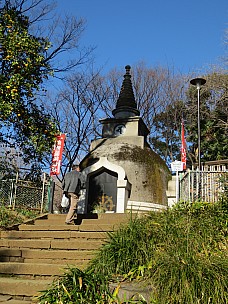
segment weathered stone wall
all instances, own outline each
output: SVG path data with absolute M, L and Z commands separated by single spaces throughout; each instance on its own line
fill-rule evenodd
M 112 156 L 118 161 L 119 165 L 124 167 L 126 171 L 129 182 L 132 184 L 132 188 L 130 200 L 136 201 L 140 201 L 156 203 L 166 205 L 167 203 L 166 191 L 168 182 L 169 174 L 170 174 L 163 160 L 149 148 L 142 149 L 136 146 L 132 147 L 125 145 L 120 148 L 119 152 L 116 153 Z

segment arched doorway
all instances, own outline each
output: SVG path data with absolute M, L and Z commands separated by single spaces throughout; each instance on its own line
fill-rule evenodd
M 118 174 L 104 167 L 99 170 L 93 173 L 88 176 L 88 201 L 87 212 L 94 212 L 95 210 L 98 212 L 116 212 L 117 200 L 117 186 Z

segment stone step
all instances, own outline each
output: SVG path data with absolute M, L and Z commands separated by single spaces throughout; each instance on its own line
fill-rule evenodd
M 85 260 L 75 259 L 69 260 L 71 259 L 43 259 L 39 258 L 37 259 L 30 259 L 16 260 L 15 263 L 17 262 L 29 264 L 36 264 L 40 263 L 45 264 L 51 264 L 60 265 L 66 267 L 71 266 L 76 267 L 82 269 L 84 269 L 88 263 L 90 259 Z M 15 262 L 10 259 L 9 259 L 6 257 L 0 257 L 0 262 L 8 262 L 13 263 Z
M 23 262 L 25 263 L 30 261 L 28 260 L 36 260 L 40 259 L 45 261 L 44 263 L 48 264 L 57 263 L 56 261 L 62 261 L 62 263 L 67 264 L 70 260 L 77 261 L 87 261 L 91 259 L 94 255 L 94 250 L 54 250 L 28 249 L 22 249 L 22 250 L 11 248 L 13 249 L 5 248 L 1 248 L 0 251 L 0 261 L 5 262 Z M 47 262 L 48 260 L 52 261 L 51 263 Z
M 22 249 L 26 248 L 37 249 L 58 249 L 79 250 L 77 249 L 86 250 L 94 250 L 99 248 L 103 243 L 103 241 L 99 239 L 86 240 L 74 239 L 61 240 L 59 239 L 41 239 L 43 240 L 37 239 L 0 239 L 0 247 L 9 248 L 15 248 Z
M 27 299 L 26 304 L 30 304 L 30 299 L 40 291 L 48 288 L 48 284 L 57 276 L 61 276 L 65 272 L 72 266 L 84 269 L 97 251 L 105 241 L 107 237 L 107 232 L 112 232 L 122 224 L 130 219 L 131 215 L 121 214 L 108 214 L 97 214 L 79 215 L 74 225 L 65 225 L 66 214 L 47 214 L 39 216 L 37 219 L 29 220 L 22 224 L 14 227 L 8 231 L 0 231 L 0 297 L 8 295 L 13 298 L 6 302 L 9 304 L 22 304 L 19 299 Z M 4 297 L 2 302 L 0 298 L 0 303 L 4 303 Z
M 119 218 L 115 219 L 109 218 L 102 218 L 100 219 L 95 220 L 93 219 L 85 219 L 79 220 L 81 219 L 75 219 L 75 225 L 88 224 L 93 224 L 99 225 L 108 224 L 113 225 L 122 223 L 127 221 L 128 220 L 127 218 L 123 219 Z M 43 220 L 43 219 L 35 221 L 33 224 L 34 225 L 49 225 L 49 226 L 53 225 L 57 226 L 59 225 L 61 226 L 65 224 L 65 217 L 64 220 L 54 219 Z
M 130 218 L 133 218 L 137 215 L 133 214 L 133 215 L 125 213 L 101 213 L 99 214 L 77 214 L 77 218 L 79 221 L 86 220 L 115 220 L 115 221 L 119 220 L 123 220 L 127 219 L 130 220 Z M 66 214 L 45 214 L 40 216 L 35 219 L 31 219 L 27 221 L 27 223 L 31 223 L 37 221 L 47 220 L 60 222 L 64 222 L 66 217 Z
M 73 231 L 79 231 L 79 225 L 64 225 L 66 224 L 60 225 L 51 225 L 47 223 L 49 222 L 44 222 L 44 224 L 42 225 L 21 224 L 18 229 L 20 230 L 18 231 Z
M 70 225 L 50 225 L 47 223 L 42 224 L 44 225 L 31 225 L 23 224 L 19 226 L 19 231 L 84 231 L 84 232 L 88 231 L 93 232 L 91 231 L 103 232 L 107 231 L 108 232 L 112 231 L 118 227 L 119 227 L 119 224 L 99 224 L 99 225 L 95 223 L 93 224 Z
M 3 304 L 34 304 L 34 303 L 33 301 L 25 300 L 21 300 L 13 299 L 11 296 L 10 299 L 6 301 L 1 301 L 1 297 L 0 299 L 0 303 Z
M 89 214 L 77 214 L 77 218 L 81 220 L 84 219 L 91 219 L 95 220 L 100 219 L 123 219 L 127 218 L 129 219 L 136 216 L 135 214 L 131 215 L 130 213 L 102 213 L 94 214 L 96 213 L 93 213 Z M 39 217 L 38 219 L 50 219 L 48 220 L 55 219 L 63 219 L 63 221 L 66 217 L 66 214 L 46 214 L 44 215 Z
M 129 220 L 126 218 L 122 219 L 122 218 L 113 219 L 111 218 L 102 218 L 97 220 L 91 219 L 83 219 L 82 222 L 82 226 L 83 224 L 87 225 L 92 224 L 100 225 L 107 224 L 116 226 L 115 225 L 123 224 Z
M 86 215 L 82 214 L 78 214 L 74 224 L 79 225 L 83 222 L 86 223 L 88 220 L 88 223 L 103 223 L 105 224 L 110 223 L 125 222 L 130 220 L 136 216 L 135 214 L 125 214 L 109 213 L 106 213 L 102 214 L 88 214 Z M 40 225 L 48 223 L 51 223 L 48 225 L 50 225 L 54 224 L 55 226 L 59 225 L 63 225 L 65 222 L 66 214 L 46 214 L 40 216 L 35 219 L 31 219 L 26 221 L 24 224 L 36 225 Z
M 29 278 L 29 279 L 10 277 L 0 277 L 0 294 L 9 295 L 13 297 L 33 297 L 38 296 L 40 291 L 48 289 L 48 288 L 52 282 L 52 280 L 45 280 L 41 279 L 41 280 Z M 4 300 L 4 298 L 2 295 L 2 299 Z M 12 301 L 8 304 L 13 303 Z M 23 303 L 28 303 L 27 301 Z M 8 299 L 10 299 L 9 296 Z
M 50 264 L 44 264 L 22 263 L 14 262 L 16 263 L 2 262 L 0 264 L 0 274 L 5 275 L 15 275 L 26 276 L 30 276 L 37 277 L 35 276 L 49 277 L 62 275 L 64 271 L 68 268 L 66 265 Z
M 89 240 L 90 239 L 105 239 L 107 236 L 106 232 L 89 232 L 76 230 L 64 231 L 44 231 L 46 230 L 38 231 L 23 230 L 19 231 L 0 231 L 0 238 L 5 239 L 51 239 L 72 239 L 76 238 Z

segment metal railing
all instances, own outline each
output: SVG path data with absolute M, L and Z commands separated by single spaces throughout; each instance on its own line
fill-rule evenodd
M 28 180 L 20 179 L 18 172 L 14 178 L 10 179 L 4 179 L 0 180 L 0 206 L 8 206 L 14 209 L 20 207 L 28 209 L 32 209 L 39 210 L 42 214 L 44 211 L 48 211 L 50 203 L 50 186 L 51 182 L 47 174 L 43 173 L 40 184 Z
M 207 202 L 216 202 L 224 191 L 225 187 L 227 187 L 228 179 L 228 171 L 188 171 L 182 176 L 180 176 L 180 188 L 179 186 L 180 191 L 179 200 L 182 201 L 187 201 L 191 202 L 195 201 L 199 201 L 199 200 Z

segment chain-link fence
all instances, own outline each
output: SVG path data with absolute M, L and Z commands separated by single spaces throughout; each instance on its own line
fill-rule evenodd
M 184 174 L 180 179 L 180 198 L 179 196 L 180 201 L 189 201 L 191 202 L 199 200 L 207 202 L 216 202 L 224 191 L 225 187 L 227 186 L 228 178 L 228 172 L 220 171 L 189 171 Z
M 0 180 L 0 199 L 1 205 L 12 205 L 13 197 L 13 192 L 15 181 L 14 179 L 9 179 L 7 180 Z
M 49 210 L 49 206 L 51 203 L 51 181 L 46 173 L 43 173 L 40 183 L 30 181 L 28 180 L 20 179 L 18 172 L 14 178 L 8 179 L 0 179 L 0 206 L 9 206 L 14 209 L 18 207 L 23 207 L 21 208 L 40 210 L 41 213 Z

